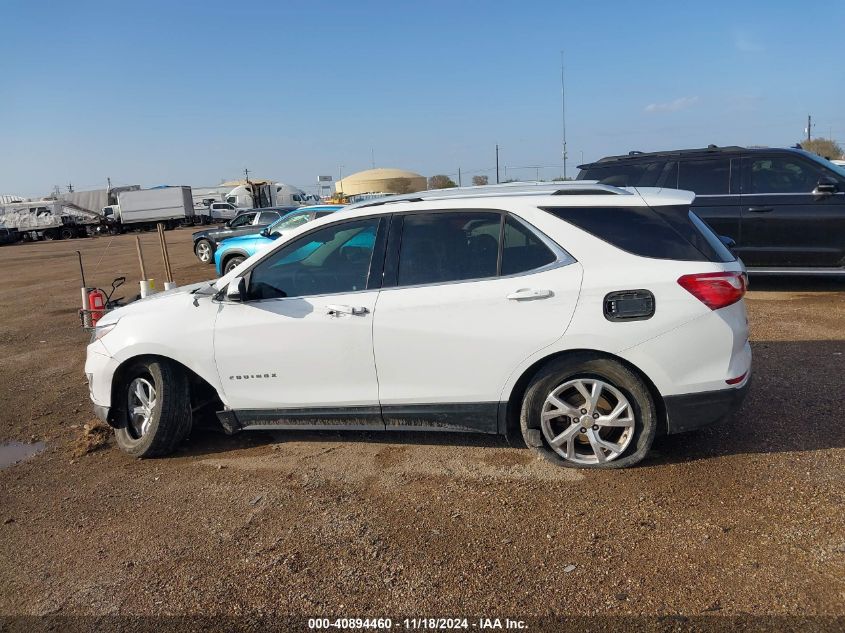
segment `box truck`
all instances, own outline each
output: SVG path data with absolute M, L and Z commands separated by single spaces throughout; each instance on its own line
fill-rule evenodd
M 185 224 L 194 224 L 194 208 L 191 188 L 187 186 L 170 186 L 121 192 L 118 196 L 118 204 L 103 207 L 103 216 L 111 233 L 119 233 L 130 229 L 151 230 L 156 224 L 161 223 L 168 229 Z

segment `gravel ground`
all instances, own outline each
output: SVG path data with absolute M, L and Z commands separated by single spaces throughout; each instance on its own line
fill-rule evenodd
M 499 439 L 466 435 L 328 433 L 246 433 L 231 437 L 210 431 L 195 433 L 172 458 L 142 461 L 128 457 L 84 426 L 93 423 L 83 371 L 86 341 L 76 316 L 79 280 L 74 250 L 83 251 L 89 282 L 107 286 L 113 276 L 125 273 L 134 292 L 138 276 L 133 235 L 0 247 L 0 262 L 5 278 L 0 295 L 0 441 L 45 441 L 46 449 L 28 460 L 0 470 L 0 615 L 247 616 L 257 623 L 267 616 L 523 616 L 789 616 L 824 616 L 810 621 L 830 631 L 845 625 L 844 449 L 845 281 L 754 279 L 748 299 L 755 359 L 755 380 L 743 408 L 726 423 L 687 435 L 660 438 L 643 466 L 622 471 L 584 472 L 555 467 Z M 189 230 L 168 232 L 176 281 L 184 284 L 214 275 L 191 255 Z M 148 269 L 162 269 L 155 234 L 143 234 Z M 635 617 L 615 621 L 635 628 L 643 623 Z

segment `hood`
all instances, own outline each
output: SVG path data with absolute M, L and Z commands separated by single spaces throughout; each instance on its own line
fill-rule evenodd
M 237 236 L 225 239 L 221 243 L 221 247 L 224 246 L 231 247 L 240 246 L 244 247 L 252 244 L 253 243 L 259 243 L 263 241 L 274 241 L 269 238 L 268 239 L 259 234 L 253 234 Z
M 114 323 L 125 316 L 157 309 L 156 302 L 162 300 L 195 293 L 201 296 L 216 294 L 217 290 L 214 285 L 214 280 L 210 280 L 178 287 L 170 290 L 158 292 L 147 297 L 133 302 L 127 305 L 108 312 L 98 321 L 98 325 L 106 325 Z

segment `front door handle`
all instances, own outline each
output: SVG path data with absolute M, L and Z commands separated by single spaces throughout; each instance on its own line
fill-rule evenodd
M 770 212 L 774 210 L 773 207 L 748 207 L 748 211 L 752 213 L 766 213 Z
M 545 289 L 523 288 L 507 295 L 507 299 L 517 301 L 544 299 L 553 296 L 553 292 L 549 289 Z
M 357 316 L 361 316 L 365 315 L 369 312 L 368 308 L 361 306 L 337 305 L 328 305 L 326 313 L 331 316 L 338 316 L 345 314 Z

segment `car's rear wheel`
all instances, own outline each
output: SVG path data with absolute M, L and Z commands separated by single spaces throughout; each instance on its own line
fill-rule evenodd
M 209 263 L 212 261 L 214 250 L 210 241 L 206 239 L 199 239 L 194 248 L 196 257 L 203 263 Z
M 123 416 L 122 427 L 115 430 L 116 443 L 124 451 L 136 457 L 151 457 L 169 454 L 189 434 L 191 427 L 191 410 L 188 381 L 183 371 L 165 360 L 150 360 L 133 364 L 124 374 L 123 387 L 119 392 L 119 415 Z
M 521 428 L 526 443 L 552 462 L 569 467 L 592 468 L 619 468 L 633 465 L 641 461 L 651 448 L 657 427 L 656 407 L 648 387 L 638 375 L 617 361 L 580 354 L 555 360 L 537 373 L 526 391 L 521 410 Z
M 226 260 L 223 271 L 224 275 L 228 273 L 243 262 L 245 258 L 241 256 L 232 256 Z

